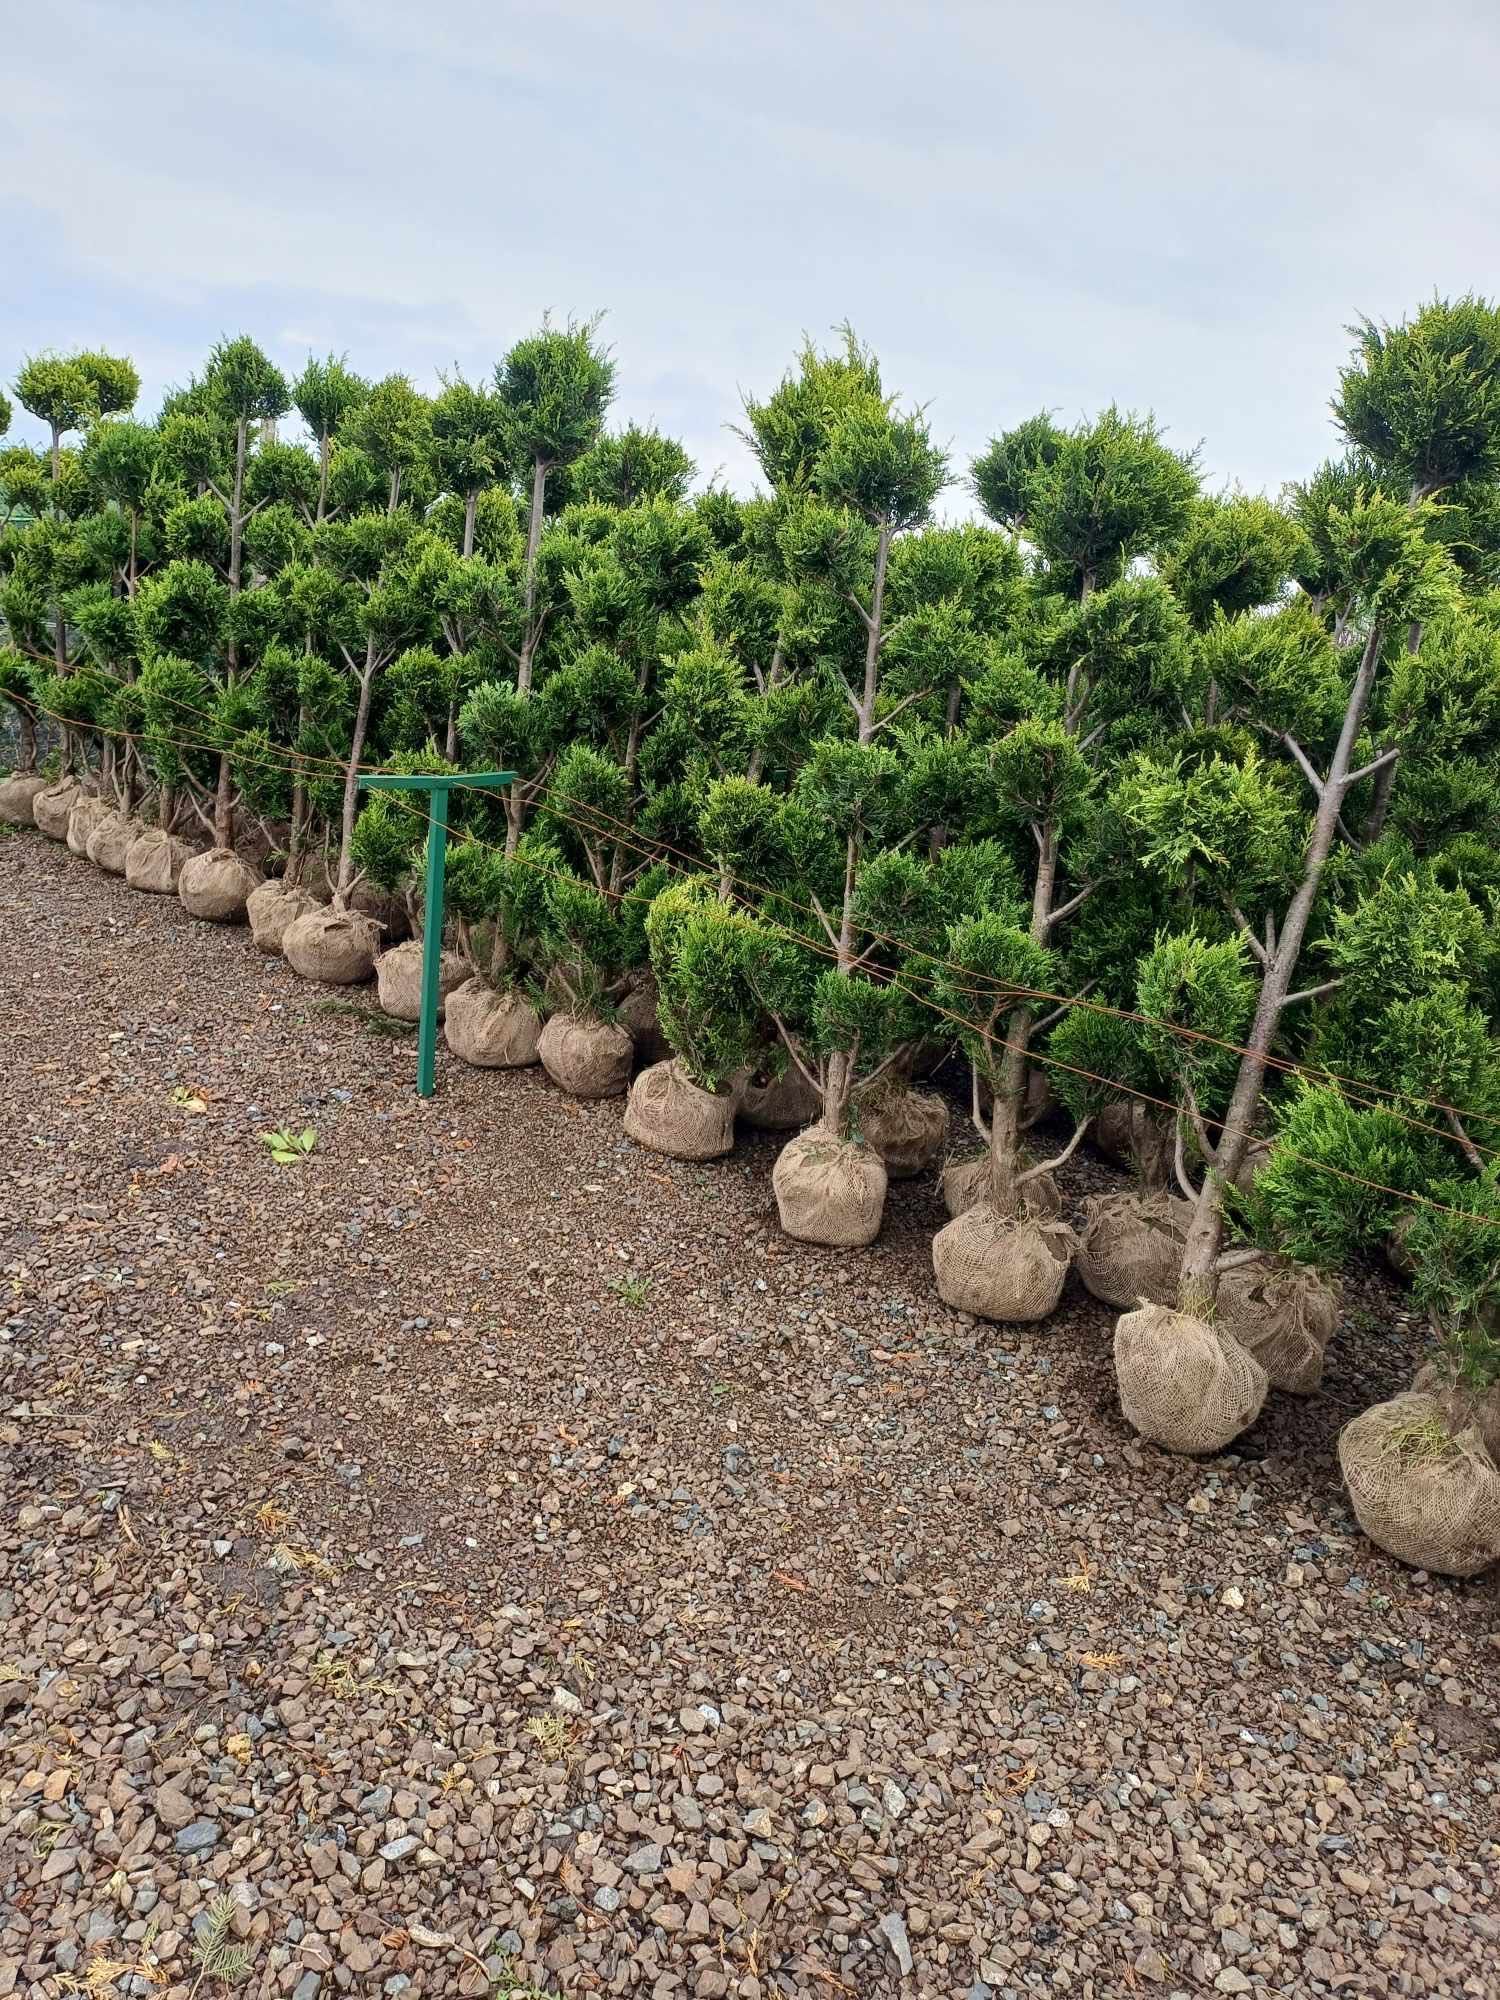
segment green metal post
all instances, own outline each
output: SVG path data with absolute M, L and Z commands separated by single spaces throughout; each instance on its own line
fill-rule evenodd
M 421 1008 L 418 1045 L 418 1093 L 425 1098 L 432 1097 L 435 1085 L 435 1058 L 440 982 L 448 821 L 449 787 L 439 784 L 430 792 L 423 940 Z

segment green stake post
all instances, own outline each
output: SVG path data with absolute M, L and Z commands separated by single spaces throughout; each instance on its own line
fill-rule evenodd
M 428 834 L 423 927 L 422 981 L 418 1047 L 418 1093 L 425 1098 L 433 1095 L 443 929 L 449 801 L 451 787 L 500 790 L 512 783 L 514 772 L 490 772 L 437 775 L 382 774 L 360 778 L 364 789 L 426 793 L 428 801 Z

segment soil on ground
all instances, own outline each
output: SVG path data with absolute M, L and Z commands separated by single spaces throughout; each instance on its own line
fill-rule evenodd
M 1421 1339 L 1401 1291 L 1376 1271 L 1353 1276 L 1322 1393 L 1277 1397 L 1231 1454 L 1190 1463 L 1140 1443 L 1118 1414 L 1109 1355 L 1113 1315 L 1076 1286 L 1044 1327 L 986 1326 L 943 1309 L 931 1286 L 929 1240 L 943 1218 L 932 1179 L 892 1186 L 882 1238 L 867 1252 L 819 1252 L 780 1235 L 770 1185 L 777 1140 L 745 1134 L 728 1160 L 681 1166 L 624 1139 L 620 1104 L 569 1101 L 540 1073 L 473 1072 L 442 1052 L 435 1098 L 415 1098 L 415 1036 L 375 1013 L 373 991 L 325 993 L 167 898 L 143 897 L 35 835 L 0 840 L 0 1995 L 583 1994 L 853 1996 L 1500 1995 L 1500 1599 L 1496 1577 L 1461 1586 L 1400 1569 L 1360 1537 L 1336 1474 L 1339 1425 L 1411 1378 Z M 1114 1177 L 1083 1159 L 1062 1176 L 1070 1203 Z M 278 1165 L 264 1134 L 314 1133 L 307 1156 Z

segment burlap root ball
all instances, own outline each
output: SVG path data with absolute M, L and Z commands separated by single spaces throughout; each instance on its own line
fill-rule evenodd
M 1432 1396 L 1452 1435 L 1456 1436 L 1469 1429 L 1477 1429 L 1492 1458 L 1500 1467 L 1500 1382 L 1481 1389 L 1469 1386 L 1449 1370 L 1442 1361 L 1429 1361 L 1420 1369 L 1413 1382 L 1413 1391 Z
M 377 924 L 386 943 L 391 946 L 407 938 L 411 931 L 410 916 L 404 896 L 398 891 L 386 891 L 367 881 L 362 881 L 348 894 L 348 907 Z
M 1403 1563 L 1438 1574 L 1467 1579 L 1500 1560 L 1500 1471 L 1475 1426 L 1454 1436 L 1435 1397 L 1410 1390 L 1363 1412 L 1342 1429 L 1338 1443 L 1339 1463 L 1359 1525 L 1372 1542 Z
M 911 1179 L 932 1167 L 942 1157 L 948 1142 L 949 1110 L 941 1096 L 902 1087 L 872 1092 L 868 1100 L 856 1100 L 856 1111 L 862 1138 L 881 1156 L 891 1180 Z
M 247 898 L 246 911 L 253 942 L 257 950 L 268 956 L 282 956 L 285 932 L 300 917 L 321 907 L 316 898 L 302 888 L 292 887 L 279 880 L 269 880 L 259 884 Z
M 989 1190 L 990 1156 L 986 1151 L 951 1160 L 943 1168 L 940 1184 L 944 1203 L 950 1216 L 956 1218 L 985 1198 Z M 1022 1185 L 1021 1196 L 1023 1213 L 1033 1219 L 1046 1220 L 1060 1216 L 1063 1208 L 1062 1195 L 1054 1176 L 1048 1171 L 1033 1176 Z
M 16 826 L 31 827 L 36 824 L 33 806 L 36 796 L 48 787 L 50 780 L 38 773 L 14 773 L 0 782 L 0 821 Z
M 624 1116 L 624 1133 L 645 1147 L 666 1156 L 686 1160 L 706 1160 L 723 1156 L 732 1149 L 734 1134 L 734 1098 L 732 1092 L 710 1093 L 692 1081 L 676 1058 L 653 1064 L 640 1072 L 631 1087 Z
M 1008 1323 L 1029 1323 L 1046 1318 L 1057 1306 L 1076 1244 L 1075 1232 L 1064 1222 L 1024 1216 L 1002 1216 L 987 1199 L 966 1210 L 940 1230 L 933 1241 L 933 1264 L 938 1293 L 946 1305 L 985 1319 Z
M 1258 1418 L 1268 1392 L 1268 1378 L 1260 1363 L 1219 1326 L 1166 1306 L 1151 1304 L 1121 1315 L 1114 1334 L 1114 1361 L 1121 1405 L 1125 1418 L 1139 1434 L 1174 1452 L 1199 1456 L 1223 1450 Z
M 356 910 L 325 909 L 320 905 L 291 921 L 282 935 L 282 951 L 289 966 L 300 977 L 325 984 L 342 985 L 362 983 L 372 977 L 379 944 L 379 926 Z
M 65 777 L 47 784 L 34 793 L 32 802 L 34 823 L 50 839 L 66 842 L 70 813 L 83 795 L 81 786 L 75 778 Z
M 125 877 L 128 887 L 146 893 L 168 895 L 176 892 L 183 867 L 196 851 L 189 843 L 155 828 L 147 828 L 139 832 L 126 851 Z
M 1296 1394 L 1312 1394 L 1321 1386 L 1326 1350 L 1341 1317 L 1337 1289 L 1316 1270 L 1269 1252 L 1252 1264 L 1236 1267 L 1220 1276 L 1217 1289 L 1217 1321 L 1263 1365 L 1273 1388 Z
M 393 1018 L 413 1023 L 420 1019 L 422 986 L 423 946 L 421 941 L 413 938 L 382 953 L 376 961 L 377 996 L 382 1012 Z M 450 994 L 469 977 L 470 969 L 457 954 L 445 951 L 440 954 L 438 1016 L 442 1019 Z
M 749 1072 L 736 1081 L 737 1112 L 751 1127 L 770 1131 L 798 1131 L 818 1119 L 821 1108 L 820 1094 L 794 1062 L 778 1076 Z
M 493 989 L 482 977 L 474 976 L 454 989 L 448 998 L 444 1018 L 446 1045 L 464 1062 L 480 1068 L 516 1068 L 530 1066 L 539 1060 L 538 1046 L 543 1024 L 535 1006 L 518 991 Z
M 83 793 L 75 801 L 69 812 L 65 840 L 69 852 L 81 858 L 86 858 L 89 839 L 96 827 L 114 810 L 105 800 Z
M 792 1138 L 779 1154 L 773 1173 L 773 1187 L 782 1231 L 798 1240 L 831 1247 L 860 1247 L 875 1240 L 881 1225 L 888 1178 L 884 1163 L 870 1146 L 840 1138 L 823 1127 L 815 1127 Z
M 124 876 L 129 847 L 141 829 L 126 813 L 111 809 L 99 818 L 88 838 L 86 849 L 87 858 L 104 872 L 119 876 Z
M 599 1099 L 623 1095 L 629 1086 L 635 1049 L 629 1033 L 617 1024 L 558 1013 L 549 1018 L 539 1037 L 538 1052 L 546 1074 L 566 1092 L 581 1099 Z
M 1129 1309 L 1143 1302 L 1170 1304 L 1176 1299 L 1186 1235 L 1192 1212 L 1190 1205 L 1169 1195 L 1122 1191 L 1086 1199 L 1078 1252 L 1078 1271 L 1090 1294 L 1117 1308 Z
M 673 1052 L 662 1032 L 658 1012 L 658 990 L 654 979 L 647 974 L 635 982 L 620 1001 L 616 1010 L 617 1021 L 631 1036 L 637 1062 L 651 1065 L 671 1059 Z
M 246 921 L 248 898 L 263 880 L 260 870 L 230 848 L 214 848 L 189 859 L 179 872 L 178 897 L 187 913 L 201 920 L 225 924 L 238 924 Z

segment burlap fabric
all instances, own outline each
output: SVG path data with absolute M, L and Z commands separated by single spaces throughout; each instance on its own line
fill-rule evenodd
M 773 1186 L 782 1230 L 798 1240 L 834 1247 L 860 1247 L 873 1241 L 881 1227 L 888 1177 L 884 1163 L 870 1146 L 840 1139 L 822 1127 L 815 1127 L 791 1139 L 779 1154 L 773 1173 Z
M 624 1116 L 625 1134 L 649 1149 L 670 1157 L 688 1160 L 705 1160 L 723 1156 L 733 1148 L 735 1099 L 729 1091 L 715 1095 L 697 1085 L 684 1073 L 680 1061 L 674 1058 L 651 1065 L 638 1074 L 630 1090 Z
M 228 924 L 245 922 L 249 895 L 263 882 L 261 872 L 232 849 L 215 848 L 194 856 L 183 865 L 178 880 L 178 898 L 190 915 L 205 921 Z
M 950 1115 L 946 1101 L 932 1093 L 915 1091 L 902 1084 L 890 1089 L 875 1089 L 868 1098 L 856 1099 L 856 1113 L 862 1137 L 882 1158 L 890 1179 L 910 1179 L 926 1171 L 942 1157 L 947 1145 Z
M 129 847 L 142 829 L 122 811 L 110 810 L 100 817 L 88 839 L 86 850 L 87 858 L 103 871 L 119 876 L 124 876 Z
M 47 837 L 59 841 L 66 841 L 70 814 L 82 795 L 82 789 L 76 778 L 66 777 L 45 785 L 33 794 L 32 804 L 34 823 Z
M 674 1052 L 662 1032 L 658 1012 L 658 990 L 654 978 L 645 974 L 637 980 L 619 1002 L 616 1012 L 618 1022 L 631 1036 L 637 1061 L 653 1065 L 670 1059 Z
M 1257 1419 L 1268 1393 L 1268 1379 L 1261 1365 L 1219 1326 L 1166 1306 L 1151 1304 L 1123 1314 L 1117 1323 L 1114 1342 L 1115 1369 L 1123 1414 L 1138 1433 L 1174 1452 L 1197 1455 L 1221 1451 Z
M 287 963 L 300 977 L 326 984 L 341 985 L 361 983 L 372 977 L 379 943 L 379 925 L 355 910 L 324 909 L 320 904 L 291 921 L 282 935 L 282 950 Z
M 1340 1320 L 1337 1289 L 1316 1270 L 1270 1252 L 1253 1264 L 1236 1267 L 1219 1277 L 1217 1293 L 1216 1319 L 1265 1369 L 1272 1387 L 1295 1394 L 1313 1394 L 1321 1385 L 1326 1348 Z
M 1004 1217 L 986 1200 L 960 1214 L 937 1234 L 932 1245 L 934 1270 L 938 1294 L 948 1306 L 990 1320 L 1009 1323 L 1027 1323 L 1047 1318 L 1058 1303 L 1077 1241 L 1072 1229 L 1062 1221 Z
M 69 811 L 65 839 L 68 851 L 81 858 L 86 858 L 89 839 L 94 830 L 113 809 L 102 799 L 85 794 L 78 797 Z
M 949 1161 L 944 1167 L 940 1182 L 943 1199 L 949 1215 L 956 1218 L 985 1198 L 989 1188 L 990 1155 L 985 1151 Z M 1040 1173 L 1024 1183 L 1021 1191 L 1022 1211 L 1034 1219 L 1045 1220 L 1061 1216 L 1063 1204 L 1061 1192 L 1052 1173 Z
M 450 1049 L 469 1065 L 485 1068 L 526 1067 L 539 1061 L 538 1046 L 542 1028 L 540 1015 L 528 999 L 516 991 L 496 991 L 481 977 L 473 977 L 450 993 L 445 1012 L 445 1038 Z
M 145 893 L 174 894 L 183 868 L 196 850 L 187 843 L 156 828 L 146 828 L 138 833 L 126 851 L 125 877 L 129 887 Z
M 348 897 L 349 908 L 379 925 L 387 944 L 393 945 L 410 936 L 411 924 L 405 899 L 399 892 L 383 890 L 366 880 L 356 886 Z
M 1187 1229 L 1193 1213 L 1189 1204 L 1168 1195 L 1124 1191 L 1087 1198 L 1083 1206 L 1084 1220 L 1079 1239 L 1078 1270 L 1089 1292 L 1114 1307 L 1130 1309 L 1144 1301 L 1163 1305 L 1175 1303 Z
M 1471 1388 L 1449 1370 L 1441 1360 L 1425 1363 L 1413 1381 L 1413 1391 L 1430 1395 L 1437 1404 L 1450 1432 L 1455 1436 L 1470 1428 L 1477 1429 L 1492 1458 L 1500 1467 L 1500 1382 L 1485 1388 Z
M 32 826 L 36 825 L 33 803 L 39 793 L 48 788 L 49 780 L 38 773 L 15 773 L 0 781 L 0 821 L 17 826 Z
M 413 1022 L 420 1020 L 422 979 L 423 946 L 420 940 L 408 940 L 381 954 L 376 962 L 377 996 L 382 1011 L 393 1018 Z M 439 960 L 439 1018 L 443 1017 L 449 996 L 469 975 L 471 968 L 456 954 L 443 950 Z
M 1342 1429 L 1338 1442 L 1339 1462 L 1360 1527 L 1373 1542 L 1398 1560 L 1424 1570 L 1461 1578 L 1475 1576 L 1500 1559 L 1500 1471 L 1475 1426 L 1453 1436 L 1436 1399 L 1422 1392 L 1409 1391 L 1363 1412 Z
M 628 1031 L 617 1025 L 558 1013 L 549 1018 L 539 1037 L 538 1052 L 544 1068 L 553 1081 L 574 1097 L 596 1099 L 623 1095 L 629 1086 L 635 1048 Z
M 819 1093 L 793 1062 L 777 1078 L 750 1073 L 736 1082 L 736 1100 L 739 1113 L 753 1128 L 774 1131 L 796 1131 L 818 1119 L 821 1108 Z
M 296 919 L 321 907 L 316 898 L 303 889 L 286 885 L 283 881 L 271 880 L 260 883 L 250 894 L 245 908 L 255 948 L 268 956 L 282 956 L 285 932 Z

